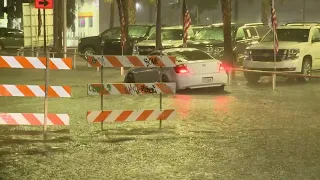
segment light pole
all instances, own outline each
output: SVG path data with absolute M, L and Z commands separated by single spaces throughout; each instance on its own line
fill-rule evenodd
M 304 24 L 306 20 L 306 0 L 303 0 L 303 5 L 302 16 L 302 20 Z

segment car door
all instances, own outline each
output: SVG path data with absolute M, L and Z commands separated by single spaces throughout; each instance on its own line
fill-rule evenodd
M 0 38 L 1 42 L 1 46 L 4 48 L 12 48 L 12 43 L 13 37 L 10 36 L 13 34 L 8 32 L 9 29 L 5 28 L 1 28 L 1 34 Z
M 121 32 L 120 27 L 115 27 L 106 31 L 102 34 L 101 35 L 102 40 L 104 41 L 103 54 L 108 55 L 121 55 L 122 50 L 121 45 Z
M 13 29 L 12 31 L 13 45 L 14 48 L 19 48 L 24 47 L 24 36 L 23 31 L 17 29 Z
M 0 50 L 1 52 L 2 48 L 5 48 L 6 40 L 6 36 L 4 35 L 8 34 L 6 32 L 6 28 L 0 28 Z
M 139 72 L 135 75 L 139 81 L 140 82 L 148 83 L 159 82 L 160 80 L 159 68 L 157 67 L 143 67 L 139 68 L 136 68 L 136 71 Z M 150 56 L 158 56 L 161 54 L 158 52 L 153 52 L 148 55 Z
M 249 39 L 247 34 L 245 32 L 245 28 L 241 27 L 236 31 L 235 37 L 234 50 L 234 51 L 237 56 L 237 59 L 241 61 L 241 60 L 243 57 L 244 51 L 248 45 L 247 42 L 248 44 L 248 39 Z
M 313 57 L 313 69 L 320 69 L 320 50 L 319 52 L 320 46 L 320 27 L 316 27 L 318 28 L 314 28 L 312 32 L 311 42 L 311 46 L 312 50 L 311 52 Z

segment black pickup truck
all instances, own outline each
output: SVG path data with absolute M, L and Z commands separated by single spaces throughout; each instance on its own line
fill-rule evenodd
M 78 48 L 78 52 L 79 52 L 84 55 L 83 56 L 85 59 L 88 55 L 101 54 L 103 49 L 103 55 L 121 55 L 122 53 L 121 42 L 121 28 L 119 27 L 114 27 L 109 29 L 108 29 L 101 33 L 100 35 L 96 36 L 81 38 L 79 41 Z M 132 55 L 132 53 L 133 45 L 138 42 L 145 40 L 154 30 L 155 32 L 156 26 L 154 25 L 129 25 L 129 38 L 128 38 L 130 46 L 128 49 L 128 52 L 124 52 L 124 55 Z M 102 41 L 104 41 L 104 46 L 102 49 Z
M 232 42 L 234 55 L 237 60 L 237 64 L 242 64 L 243 60 L 244 52 L 247 47 L 253 44 L 259 43 L 260 39 L 270 30 L 269 26 L 263 25 L 262 23 L 240 24 L 233 24 L 231 25 L 232 29 Z M 223 56 L 224 48 L 224 44 L 223 23 L 213 24 L 207 27 L 202 28 L 188 43 L 188 47 L 193 48 L 197 48 L 202 50 L 210 54 L 218 60 L 222 60 Z

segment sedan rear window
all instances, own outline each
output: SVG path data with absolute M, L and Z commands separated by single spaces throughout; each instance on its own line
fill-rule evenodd
M 213 58 L 211 56 L 200 50 L 195 50 L 189 51 L 190 50 L 186 51 L 182 51 L 168 52 L 167 54 L 170 56 L 175 56 L 177 60 L 177 61 L 181 61 L 185 60 L 189 61 L 202 60 L 212 60 Z

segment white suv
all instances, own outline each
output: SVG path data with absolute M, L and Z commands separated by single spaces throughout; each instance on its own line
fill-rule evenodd
M 312 70 L 320 69 L 320 25 L 312 24 L 288 24 L 285 26 L 281 26 L 277 28 L 277 32 L 279 44 L 279 51 L 276 56 L 276 63 L 274 60 L 274 42 L 273 31 L 271 31 L 263 38 L 259 44 L 249 46 L 246 50 L 244 63 L 243 65 L 245 69 L 253 70 L 274 71 L 274 66 L 276 66 L 276 70 L 282 72 L 303 74 L 306 75 L 311 75 Z M 261 76 L 267 76 L 271 74 L 260 73 L 244 72 L 245 77 L 249 83 L 257 83 L 260 79 Z M 307 77 L 300 77 L 296 79 L 303 82 L 307 82 L 311 79 Z

